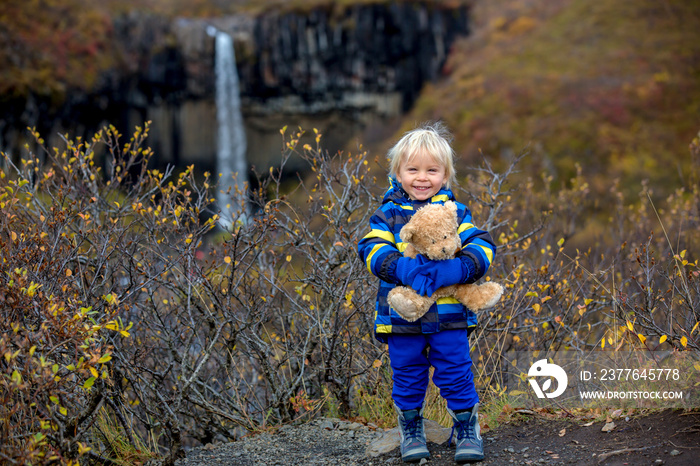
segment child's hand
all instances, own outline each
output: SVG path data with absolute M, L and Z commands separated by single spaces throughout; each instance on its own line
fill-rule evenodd
M 422 284 L 425 280 L 425 275 L 423 272 L 429 268 L 431 261 L 423 256 L 419 254 L 415 259 L 404 257 L 399 258 L 396 263 L 396 277 L 401 284 L 415 289 L 414 282 L 418 285 Z
M 473 268 L 470 270 L 462 259 L 456 258 L 454 259 L 438 261 L 431 261 L 421 270 L 421 274 L 427 278 L 422 290 L 416 290 L 420 293 L 430 297 L 438 288 L 464 283 L 473 275 Z

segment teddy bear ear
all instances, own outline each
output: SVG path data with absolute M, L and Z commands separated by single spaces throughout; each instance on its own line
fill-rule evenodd
M 413 237 L 414 233 L 414 229 L 412 225 L 409 224 L 405 224 L 407 225 L 403 226 L 400 232 L 400 237 L 402 241 L 406 243 L 410 243 Z
M 457 206 L 455 202 L 453 201 L 446 201 L 444 204 L 446 208 L 456 216 L 457 212 Z

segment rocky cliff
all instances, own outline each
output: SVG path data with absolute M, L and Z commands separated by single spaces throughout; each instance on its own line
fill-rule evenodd
M 121 67 L 105 75 L 94 93 L 74 92 L 63 106 L 52 108 L 45 102 L 30 98 L 30 103 L 21 109 L 17 104 L 6 110 L 0 143 L 6 152 L 22 144 L 22 128 L 35 125 L 48 137 L 59 132 L 75 135 L 88 134 L 106 123 L 113 123 L 125 133 L 147 120 L 152 120 L 150 143 L 162 163 L 197 164 L 206 169 L 213 169 L 216 139 L 214 40 L 206 31 L 212 26 L 233 36 L 241 85 L 241 93 L 248 145 L 248 161 L 259 166 L 272 164 L 280 149 L 279 129 L 283 126 L 317 128 L 325 135 L 326 149 L 340 149 L 363 128 L 401 114 L 411 106 L 425 82 L 437 78 L 453 40 L 469 32 L 468 11 L 464 5 L 451 9 L 420 2 L 357 5 L 344 8 L 331 5 L 302 13 L 268 13 L 253 17 L 244 15 L 221 18 L 169 20 L 165 18 L 134 13 L 114 19 L 114 39 L 122 50 Z

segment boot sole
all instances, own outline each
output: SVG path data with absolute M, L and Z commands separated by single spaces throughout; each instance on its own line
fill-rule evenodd
M 460 464 L 464 463 L 479 462 L 484 460 L 485 456 L 483 454 L 467 453 L 466 454 L 462 454 L 458 456 L 455 456 L 455 461 Z
M 417 451 L 403 455 L 402 456 L 402 460 L 405 462 L 416 462 L 424 458 L 428 459 L 430 455 L 429 451 L 425 450 L 426 451 Z

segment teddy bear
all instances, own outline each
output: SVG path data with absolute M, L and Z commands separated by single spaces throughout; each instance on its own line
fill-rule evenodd
M 415 258 L 419 253 L 432 260 L 441 260 L 452 259 L 462 246 L 458 231 L 457 206 L 454 201 L 448 201 L 443 204 L 429 204 L 419 209 L 403 227 L 400 233 L 401 240 L 408 244 L 403 254 L 407 257 Z M 459 284 L 437 289 L 431 296 L 422 296 L 409 287 L 399 286 L 392 289 L 388 295 L 388 304 L 407 321 L 414 321 L 423 316 L 437 299 L 445 297 L 453 297 L 472 311 L 478 311 L 492 307 L 499 301 L 503 292 L 503 285 L 489 281 L 482 284 Z

